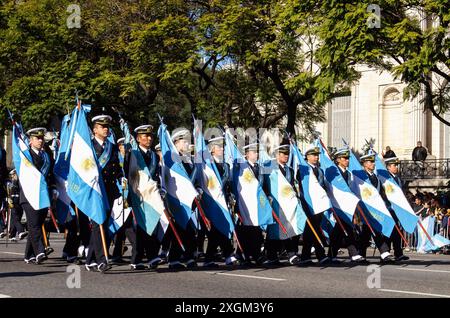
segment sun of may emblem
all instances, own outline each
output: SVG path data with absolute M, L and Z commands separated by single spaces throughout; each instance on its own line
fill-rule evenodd
M 25 166 L 30 167 L 32 166 L 32 164 L 27 158 L 23 158 L 23 163 L 24 161 Z
M 294 194 L 295 196 L 295 194 L 292 188 L 288 185 L 284 185 L 281 190 L 281 196 L 284 197 L 291 198 Z
M 212 190 L 215 189 L 217 185 L 216 182 L 215 178 L 212 176 L 208 176 L 207 187 L 207 188 Z
M 393 186 L 393 185 L 388 183 L 385 187 L 385 189 L 386 193 L 390 193 L 389 194 L 394 192 L 395 190 Z
M 95 162 L 90 158 L 85 158 L 81 163 L 81 168 L 85 171 L 91 170 L 91 169 L 95 167 Z
M 367 199 L 372 196 L 372 192 L 369 188 L 365 187 L 362 191 L 361 196 L 362 194 L 363 199 Z
M 255 178 L 253 174 L 250 170 L 249 168 L 246 168 L 243 173 L 243 180 L 247 183 L 251 183 L 254 178 Z

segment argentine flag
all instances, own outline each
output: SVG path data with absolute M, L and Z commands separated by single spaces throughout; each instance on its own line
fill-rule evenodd
M 169 222 L 165 213 L 165 208 L 158 186 L 157 182 L 152 179 L 150 172 L 140 151 L 137 142 L 131 135 L 127 124 L 123 121 L 121 127 L 125 137 L 125 145 L 129 144 L 131 146 L 128 173 L 128 187 L 134 213 L 137 223 L 147 234 L 152 235 L 159 226 L 158 233 L 162 230 L 163 235 L 169 226 Z
M 379 156 L 375 153 L 375 158 L 376 170 L 378 178 L 383 186 L 387 197 L 391 204 L 391 206 L 403 228 L 407 233 L 413 233 L 417 225 L 418 219 L 407 200 L 401 188 L 386 169 Z
M 68 195 L 74 203 L 81 211 L 98 224 L 103 224 L 106 219 L 106 213 L 109 209 L 109 205 L 107 199 L 101 174 L 100 173 L 90 137 L 90 130 L 87 123 L 86 114 L 84 108 L 78 108 L 75 110 L 76 120 L 73 124 L 73 134 L 72 143 L 70 159 L 70 167 L 67 182 L 68 182 L 67 191 Z
M 226 149 L 230 149 L 230 153 L 232 154 L 231 161 L 233 163 L 232 186 L 233 192 L 237 200 L 238 207 L 238 211 L 241 217 L 243 225 L 254 226 L 259 226 L 274 223 L 272 212 L 272 208 L 266 195 L 265 194 L 259 181 L 255 176 L 249 164 L 240 153 L 233 141 L 231 134 L 226 130 L 225 137 Z
M 320 163 L 324 173 L 327 194 L 331 201 L 332 205 L 339 217 L 343 219 L 348 225 L 353 226 L 353 217 L 358 204 L 360 200 L 358 198 L 351 190 L 341 174 L 338 167 L 334 163 L 328 155 L 328 154 L 321 142 L 317 142 L 320 152 Z
M 207 217 L 218 230 L 227 237 L 230 238 L 234 230 L 234 225 L 226 201 L 223 191 L 223 186 L 222 181 L 214 161 L 207 147 L 203 136 L 199 126 L 197 120 L 194 120 L 195 158 L 195 164 L 197 167 L 197 178 L 201 187 L 204 191 L 201 200 L 205 212 Z
M 14 123 L 13 128 L 12 144 L 13 156 L 13 162 L 25 197 L 34 210 L 39 210 L 47 208 L 50 206 L 50 199 L 47 184 L 44 175 L 34 166 L 28 145 L 27 146 L 28 140 L 23 132 L 20 124 Z
M 350 151 L 350 157 L 349 170 L 352 174 L 352 178 L 350 182 L 350 189 L 361 199 L 363 204 L 361 204 L 369 214 L 365 214 L 370 224 L 376 231 L 380 232 L 387 237 L 390 237 L 395 224 L 395 223 L 382 198 L 377 189 L 371 184 L 368 176 L 361 165 L 356 158 L 352 151 Z
M 166 195 L 167 201 L 170 211 L 179 225 L 185 229 L 191 217 L 192 212 L 191 207 L 194 200 L 198 195 L 198 194 L 192 183 L 190 178 L 183 166 L 182 160 L 173 143 L 168 132 L 165 124 L 161 123 L 158 131 L 158 135 L 160 142 L 162 154 L 162 188 L 166 190 L 167 194 Z
M 433 240 L 433 244 L 429 241 L 426 234 L 422 229 L 422 227 L 417 227 L 418 235 L 417 246 L 416 246 L 418 254 L 419 253 L 426 253 L 431 251 L 435 249 L 433 237 L 434 233 L 435 223 L 435 217 L 433 216 L 426 216 L 421 222 L 423 227 L 432 239 Z
M 60 134 L 60 145 L 58 149 L 57 155 L 54 167 L 54 174 L 55 178 L 56 188 L 59 193 L 56 203 L 56 212 L 59 224 L 64 224 L 68 219 L 68 213 L 70 213 L 73 217 L 75 214 L 70 204 L 71 200 L 67 193 L 67 188 L 66 188 L 68 173 L 69 175 L 70 161 L 66 159 L 66 151 L 71 151 L 68 149 L 69 135 L 71 127 L 71 116 L 65 115 L 62 121 L 61 129 Z M 74 114 L 76 110 L 74 110 L 72 114 L 72 119 Z
M 306 162 L 297 146 L 296 147 L 292 141 L 290 144 L 290 152 L 288 164 L 294 169 L 294 175 L 296 170 L 300 175 L 300 177 L 302 186 L 303 194 L 305 201 L 308 206 L 310 212 L 314 214 L 319 214 L 330 209 L 332 205 L 330 199 L 329 199 L 325 190 L 319 183 L 310 165 Z
M 276 165 L 277 168 L 273 169 L 269 175 L 265 175 L 265 181 L 267 184 L 272 200 L 272 206 L 275 213 L 286 230 L 288 234 L 285 234 L 277 223 L 273 224 L 267 226 L 267 234 L 270 239 L 280 240 L 281 239 L 286 239 L 303 233 L 306 221 L 306 215 L 302 208 L 299 200 L 294 189 L 281 172 L 277 164 L 266 160 L 265 166 L 271 165 L 272 167 Z

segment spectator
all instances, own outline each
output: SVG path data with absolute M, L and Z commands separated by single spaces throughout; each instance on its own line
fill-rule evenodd
M 428 153 L 426 148 L 422 146 L 422 142 L 418 140 L 417 145 L 413 150 L 412 155 L 412 160 L 415 161 L 424 161 L 426 158 Z
M 389 158 L 393 158 L 397 156 L 396 155 L 393 150 L 391 150 L 390 146 L 386 146 L 386 151 L 382 153 L 383 158 L 385 159 Z
M 413 205 L 413 209 L 416 215 L 420 216 L 423 218 L 427 216 L 428 212 L 428 207 L 424 206 L 423 201 L 423 196 L 419 194 L 420 195 L 416 195 L 414 204 Z

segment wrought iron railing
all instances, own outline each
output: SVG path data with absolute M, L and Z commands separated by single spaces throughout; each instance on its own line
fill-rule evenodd
M 424 179 L 443 179 L 450 178 L 450 159 L 432 159 L 428 160 L 422 161 L 405 160 L 401 160 L 399 166 L 399 172 L 400 176 L 403 180 Z

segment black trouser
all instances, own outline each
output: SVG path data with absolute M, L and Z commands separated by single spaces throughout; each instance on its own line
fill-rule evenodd
M 391 244 L 392 244 L 394 252 L 394 256 L 397 257 L 399 257 L 403 255 L 402 240 L 401 236 L 397 230 L 398 229 L 394 228 L 392 233 L 390 237 L 388 245 L 389 245 L 389 252 L 391 249 Z M 401 228 L 399 227 L 398 227 L 399 229 Z
M 224 257 L 227 258 L 233 255 L 233 246 L 231 240 L 226 236 L 222 233 L 211 223 L 211 229 L 206 234 L 208 238 L 208 242 L 206 251 L 205 256 L 205 262 L 210 262 L 214 261 L 217 249 L 219 246 L 221 250 Z
M 34 210 L 29 203 L 23 203 L 22 207 L 25 212 L 27 220 L 28 225 L 29 233 L 25 250 L 25 260 L 38 255 L 45 252 L 44 239 L 43 237 L 42 226 L 44 223 L 48 212 L 47 208 L 39 210 Z
M 266 238 L 265 247 L 267 259 L 270 261 L 279 260 L 279 254 L 283 248 L 285 249 L 288 257 L 288 259 L 295 255 L 299 254 L 298 253 L 299 235 L 284 240 L 280 240 L 270 239 Z
M 11 220 L 10 237 L 15 237 L 17 233 L 18 234 L 24 232 L 24 228 L 21 222 L 21 221 L 23 214 L 23 210 L 21 206 L 19 205 L 14 205 L 14 208 L 11 209 Z
M 157 238 L 156 234 L 154 233 L 150 235 L 138 225 L 137 228 L 137 246 L 138 254 L 141 260 L 146 256 L 148 263 L 158 257 L 161 244 Z
M 311 250 L 313 246 L 315 249 L 315 253 L 316 257 L 320 262 L 325 256 L 325 250 L 318 241 L 311 228 L 308 224 L 305 224 L 305 228 L 303 234 L 303 246 L 301 256 L 301 260 L 306 260 L 311 259 Z M 323 213 L 322 213 L 311 216 L 307 216 L 309 220 L 320 239 L 323 245 L 326 241 L 326 240 L 321 229 L 321 225 L 323 216 Z
M 200 228 L 202 229 L 197 229 L 196 236 L 196 249 L 199 253 L 203 253 L 204 251 L 204 246 L 206 234 L 206 231 L 204 227 Z
M 100 225 L 91 220 L 92 230 L 89 245 L 89 249 L 88 254 L 86 258 L 86 264 L 96 263 L 99 264 L 103 263 L 107 263 L 105 254 L 104 253 L 101 235 Z M 106 229 L 104 228 L 105 235 L 106 247 L 110 246 L 110 239 L 108 235 L 106 235 Z M 104 224 L 108 224 L 108 220 L 107 218 Z
M 365 224 L 363 224 L 360 236 L 360 244 L 359 249 L 360 251 L 360 255 L 365 258 L 366 256 L 366 251 L 370 244 L 371 232 L 369 227 Z M 379 250 L 380 254 L 382 254 L 389 251 L 388 240 L 385 236 L 380 233 L 376 232 L 375 231 L 375 236 L 374 238 L 375 244 Z
M 168 235 L 170 239 L 170 248 L 169 255 L 168 259 L 169 263 L 172 262 L 181 261 L 181 257 L 183 256 L 184 260 L 194 259 L 194 252 L 196 248 L 195 235 L 195 230 L 193 225 L 190 220 L 187 225 L 186 229 L 184 229 L 176 223 L 174 221 L 174 225 L 177 232 L 185 249 L 184 253 L 178 242 L 172 229 L 169 227 L 165 235 Z
M 115 258 L 121 258 L 123 255 L 123 246 L 127 237 L 132 247 L 131 264 L 139 264 L 142 260 L 142 253 L 138 256 L 138 250 L 137 243 L 138 245 L 137 230 L 138 226 L 134 226 L 134 218 L 132 213 L 130 213 L 122 226 L 118 230 L 115 235 L 114 246 L 112 257 Z
M 333 258 L 337 257 L 339 248 L 341 247 L 345 247 L 348 249 L 349 257 L 355 256 L 359 254 L 357 247 L 357 242 L 355 236 L 353 227 L 343 221 L 341 222 L 347 234 L 347 237 L 339 224 L 340 223 L 336 223 L 333 229 L 330 234 L 330 245 L 328 251 L 328 257 Z
M 89 242 L 91 233 L 89 221 L 88 217 L 83 213 L 80 210 L 78 214 L 79 218 L 78 225 L 76 217 L 77 216 L 73 216 L 72 220 L 64 224 L 67 230 L 66 241 L 63 250 L 67 255 L 69 257 L 74 257 L 78 255 L 78 248 L 81 244 L 87 248 L 89 246 Z M 78 233 L 78 227 L 79 225 L 79 235 Z
M 263 237 L 261 228 L 259 226 L 255 226 L 238 225 L 236 228 L 236 234 L 238 238 L 242 248 L 244 252 L 244 255 L 247 261 L 250 256 L 252 260 L 257 261 L 261 256 L 261 247 L 263 243 L 264 239 Z M 242 254 L 238 246 L 237 250 L 237 254 Z

